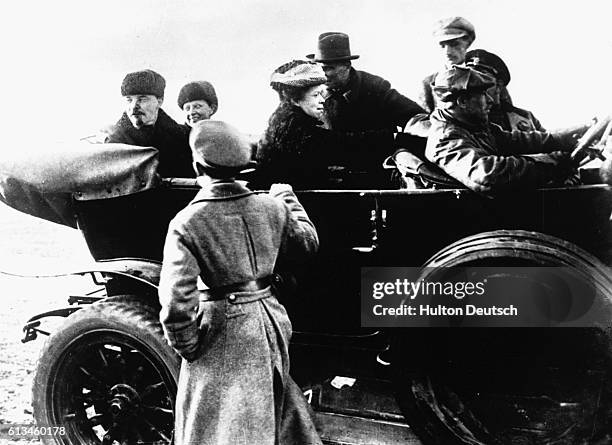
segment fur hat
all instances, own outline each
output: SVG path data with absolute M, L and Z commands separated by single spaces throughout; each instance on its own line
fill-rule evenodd
M 453 65 L 450 69 L 439 73 L 436 77 L 432 87 L 432 89 L 438 99 L 442 102 L 451 102 L 458 96 L 462 94 L 469 93 L 486 91 L 496 84 L 495 78 L 491 75 L 468 66 Z
M 177 102 L 180 109 L 182 109 L 185 103 L 197 100 L 205 100 L 211 108 L 214 114 L 217 110 L 218 106 L 218 99 L 213 85 L 207 81 L 195 81 L 186 84 L 181 89 L 179 93 Z
M 315 61 L 324 63 L 329 62 L 338 62 L 351 60 L 359 58 L 359 55 L 351 55 L 349 40 L 349 38 L 347 34 L 339 32 L 327 32 L 321 34 L 318 39 L 318 47 L 316 53 L 307 55 L 306 58 L 311 59 Z
M 196 123 L 192 129 L 190 134 L 189 141 L 192 151 L 194 161 L 205 167 L 222 170 L 227 169 L 231 170 L 249 165 L 251 158 L 251 146 L 245 136 L 232 126 L 222 121 L 208 120 L 204 120 Z
M 469 21 L 462 17 L 455 16 L 442 19 L 437 21 L 434 26 L 433 36 L 438 43 L 455 39 L 467 36 L 471 39 L 471 44 L 475 39 L 475 28 Z
M 319 64 L 307 61 L 295 60 L 278 67 L 272 74 L 270 80 L 270 84 L 275 90 L 278 85 L 283 85 L 291 87 L 301 88 L 324 84 L 326 81 L 326 77 L 322 68 Z
M 128 73 L 123 80 L 121 87 L 121 92 L 122 96 L 135 95 L 153 95 L 159 98 L 163 98 L 166 83 L 164 78 L 158 73 L 149 69 Z

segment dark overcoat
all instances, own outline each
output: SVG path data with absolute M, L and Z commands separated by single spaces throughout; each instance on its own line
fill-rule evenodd
M 171 221 L 165 245 L 159 292 L 162 308 L 160 316 L 167 339 L 176 350 L 190 360 L 183 360 L 179 378 L 176 408 L 175 445 L 211 444 L 216 445 L 303 443 L 320 444 L 305 399 L 289 375 L 289 361 L 288 348 L 291 335 L 291 324 L 284 308 L 276 299 L 275 292 L 270 286 L 250 292 L 234 292 L 226 298 L 212 301 L 199 301 L 202 294 L 198 287 L 198 278 L 207 287 L 213 289 L 268 277 L 278 265 L 302 262 L 318 249 L 318 238 L 314 227 L 289 186 L 277 195 L 255 194 L 239 183 L 218 181 L 201 190 L 190 204 Z
M 131 123 L 128 116 L 124 113 L 114 127 L 112 131 L 105 140 L 106 143 L 123 143 L 137 146 L 154 147 L 159 151 L 159 162 L 158 173 L 163 177 L 195 177 L 195 172 L 192 165 L 192 157 L 189 145 L 189 130 L 184 126 L 177 123 L 160 108 L 155 124 L 151 126 L 145 126 L 139 129 L 135 128 Z
M 351 68 L 349 80 L 347 88 L 341 92 L 332 90 L 324 105 L 332 130 L 355 132 L 362 132 L 362 137 L 367 139 L 371 149 L 362 151 L 359 157 L 355 162 L 367 170 L 375 169 L 380 171 L 384 159 L 393 152 L 393 133 L 397 132 L 398 127 L 403 128 L 409 119 L 415 115 L 424 112 L 420 106 L 391 87 L 388 81 L 378 76 Z M 372 138 L 372 132 L 378 137 Z
M 360 165 L 359 161 L 376 146 L 381 132 L 373 131 L 339 131 L 322 128 L 319 120 L 307 115 L 301 108 L 283 100 L 271 117 L 267 128 L 257 148 L 256 160 L 258 164 L 256 179 L 252 184 L 259 188 L 267 188 L 273 183 L 289 183 L 296 189 L 323 189 L 343 187 L 347 171 L 364 169 L 368 165 Z

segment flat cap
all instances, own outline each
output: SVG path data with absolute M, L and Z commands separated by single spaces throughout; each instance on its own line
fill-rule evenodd
M 149 69 L 128 73 L 123 80 L 121 87 L 121 92 L 122 96 L 135 95 L 153 95 L 160 98 L 164 96 L 164 92 L 166 83 L 164 78 L 158 73 Z
M 439 101 L 446 102 L 451 102 L 458 96 L 462 94 L 480 92 L 485 91 L 492 87 L 496 84 L 495 78 L 491 75 L 468 66 L 453 65 L 450 69 L 440 72 L 436 77 L 432 86 L 433 91 Z
M 321 65 L 311 62 L 298 60 L 283 65 L 275 70 L 270 77 L 270 85 L 274 87 L 278 84 L 299 88 L 320 85 L 326 82 L 326 77 Z M 290 69 L 285 69 L 290 66 Z
M 218 105 L 218 99 L 213 85 L 207 81 L 195 81 L 186 84 L 181 89 L 179 93 L 177 102 L 180 109 L 182 109 L 185 103 L 197 100 L 202 100 L 206 101 L 213 111 L 213 113 L 217 111 Z
M 472 43 L 475 39 L 475 28 L 466 18 L 455 16 L 438 20 L 434 25 L 433 36 L 438 43 L 445 41 L 456 39 L 461 37 L 468 36 Z
M 208 120 L 203 120 L 196 123 L 193 127 L 190 134 L 189 141 L 195 161 L 207 166 L 215 168 L 237 168 L 249 165 L 251 158 L 251 146 L 245 136 L 234 127 L 222 121 Z
M 500 57 L 495 54 L 482 49 L 476 49 L 466 52 L 466 63 L 473 64 L 477 69 L 479 65 L 491 68 L 496 78 L 500 80 L 503 84 L 507 86 L 511 80 L 511 76 L 508 68 L 504 61 Z

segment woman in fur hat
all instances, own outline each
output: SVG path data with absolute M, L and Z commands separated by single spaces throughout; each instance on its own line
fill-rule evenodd
M 207 81 L 195 81 L 186 84 L 180 90 L 177 101 L 179 107 L 185 114 L 185 125 L 192 128 L 198 121 L 210 119 L 217 110 L 218 106 L 218 101 L 215 89 L 211 83 Z
M 264 188 L 275 182 L 289 183 L 295 188 L 303 189 L 326 188 L 338 188 L 349 173 L 353 156 L 357 151 L 367 149 L 368 145 L 362 134 L 338 132 L 327 129 L 323 123 L 325 119 L 323 105 L 326 93 L 326 77 L 321 66 L 316 63 L 299 60 L 294 60 L 279 67 L 272 73 L 270 85 L 279 94 L 280 104 L 270 118 L 268 127 L 259 143 L 256 158 L 259 164 L 257 178 L 252 185 Z

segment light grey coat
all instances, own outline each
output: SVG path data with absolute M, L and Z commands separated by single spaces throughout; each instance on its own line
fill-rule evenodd
M 321 443 L 310 417 L 310 411 L 299 389 L 290 377 L 288 348 L 291 335 L 291 324 L 284 307 L 277 301 L 272 287 L 250 292 L 234 292 L 235 298 L 201 302 L 197 282 L 198 277 L 210 288 L 241 283 L 270 276 L 278 264 L 294 261 L 302 261 L 318 249 L 318 240 L 315 228 L 295 196 L 288 186 L 276 196 L 253 193 L 238 182 L 215 182 L 199 192 L 189 206 L 178 214 L 170 224 L 165 246 L 159 292 L 162 309 L 160 316 L 168 341 L 184 357 L 179 378 L 176 406 L 175 445 L 207 444 L 211 445 Z

